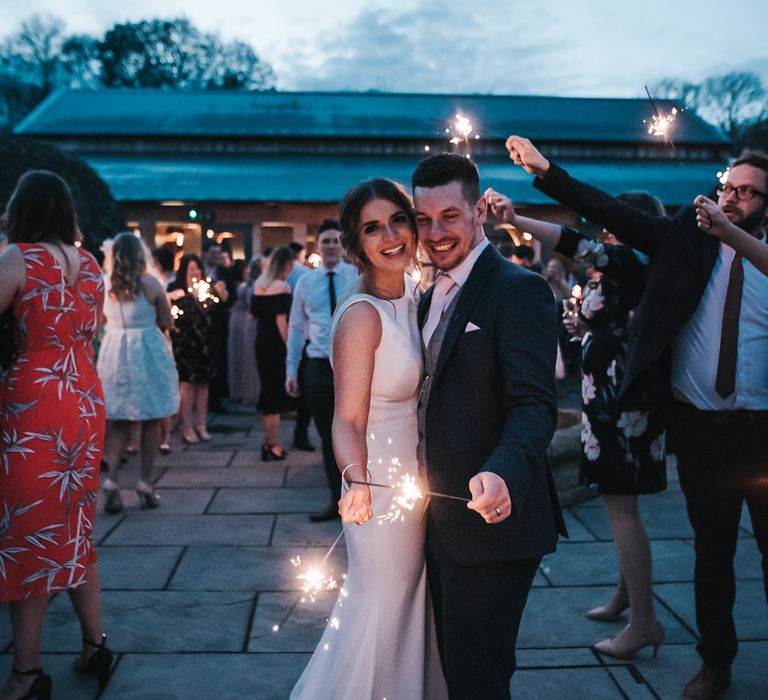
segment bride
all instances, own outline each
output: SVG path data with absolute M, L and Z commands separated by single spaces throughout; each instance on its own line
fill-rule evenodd
M 343 471 L 345 492 L 338 505 L 344 523 L 348 560 L 348 573 L 322 639 L 290 696 L 292 700 L 415 700 L 448 698 L 436 644 L 432 609 L 428 592 L 424 548 L 426 508 L 423 500 L 417 500 L 412 510 L 394 499 L 400 492 L 350 482 L 397 483 L 406 477 L 418 478 L 416 406 L 422 371 L 421 342 L 416 320 L 415 284 L 404 272 L 415 256 L 416 228 L 411 202 L 402 185 L 376 177 L 350 188 L 340 205 L 342 245 L 361 273 L 360 289 L 340 305 L 334 316 L 332 353 L 335 393 L 333 440 L 336 458 Z

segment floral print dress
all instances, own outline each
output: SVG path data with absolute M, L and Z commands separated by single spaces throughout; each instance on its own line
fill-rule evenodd
M 627 326 L 631 313 L 642 295 L 647 259 L 626 246 L 596 243 L 569 229 L 564 229 L 558 250 L 581 262 L 592 264 L 601 273 L 599 278 L 586 284 L 579 308 L 579 316 L 589 326 L 581 344 L 582 394 L 582 446 L 581 480 L 584 484 L 597 488 L 601 493 L 629 495 L 655 493 L 666 489 L 666 469 L 664 424 L 660 410 L 644 395 L 623 396 L 619 402 L 628 345 Z
M 26 263 L 26 281 L 13 306 L 17 345 L 13 361 L 0 386 L 0 601 L 13 601 L 74 588 L 84 583 L 88 567 L 97 559 L 92 537 L 105 423 L 105 412 L 101 386 L 94 366 L 92 344 L 98 328 L 104 293 L 102 274 L 94 258 L 80 248 L 80 272 L 74 284 L 68 283 L 58 262 L 43 245 L 19 244 Z

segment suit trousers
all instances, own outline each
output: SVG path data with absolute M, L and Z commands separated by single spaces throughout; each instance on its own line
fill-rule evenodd
M 310 411 L 321 439 L 324 465 L 326 476 L 333 500 L 340 499 L 341 483 L 341 475 L 334 456 L 332 436 L 332 426 L 335 400 L 332 368 L 328 359 L 322 358 L 307 358 L 304 368 L 304 388 L 309 405 Z
M 311 421 L 311 414 L 305 388 L 305 372 L 307 357 L 306 353 L 307 341 L 302 352 L 302 356 L 298 368 L 298 377 L 300 392 L 301 392 L 295 403 L 297 413 L 294 432 L 294 443 L 309 442 L 308 433 L 309 425 Z
M 733 561 L 736 549 L 743 503 L 747 504 L 757 545 L 761 553 L 765 595 L 768 602 L 768 420 L 763 424 L 724 422 L 712 422 L 713 415 L 686 406 L 679 411 L 675 435 L 680 483 L 685 496 L 688 516 L 694 531 L 696 556 L 694 577 L 696 617 L 700 640 L 697 650 L 707 667 L 729 669 L 737 652 L 737 638 L 733 615 L 736 587 Z M 744 540 L 740 546 L 753 546 Z
M 434 609 L 438 644 L 449 693 L 450 700 L 510 700 L 509 684 L 516 667 L 516 643 L 520 621 L 531 585 L 541 559 L 537 558 L 475 566 L 463 566 L 452 561 L 428 543 L 427 550 L 427 569 L 431 596 Z

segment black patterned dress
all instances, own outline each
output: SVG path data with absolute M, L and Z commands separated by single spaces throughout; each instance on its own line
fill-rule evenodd
M 585 288 L 579 308 L 579 316 L 589 327 L 581 346 L 582 392 L 582 447 L 581 479 L 584 484 L 597 488 L 601 493 L 629 495 L 655 493 L 666 489 L 666 470 L 664 425 L 659 408 L 644 393 L 618 398 L 623 377 L 628 345 L 627 323 L 642 294 L 647 264 L 645 257 L 626 246 L 596 243 L 569 229 L 564 229 L 557 251 L 581 262 L 591 263 L 602 273 L 600 279 L 589 282 Z
M 213 379 L 215 371 L 215 355 L 217 343 L 213 323 L 214 299 L 212 295 L 204 302 L 199 301 L 196 295 L 187 291 L 184 296 L 174 301 L 174 319 L 175 331 L 171 334 L 174 358 L 177 366 L 180 381 L 196 384 L 207 384 Z

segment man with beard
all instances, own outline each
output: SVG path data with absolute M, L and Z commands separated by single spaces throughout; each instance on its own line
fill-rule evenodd
M 602 225 L 624 243 L 650 255 L 653 260 L 643 298 L 629 327 L 630 344 L 621 398 L 643 391 L 669 403 L 676 418 L 675 440 L 679 476 L 695 538 L 696 559 L 694 579 L 701 669 L 685 686 L 684 697 L 699 700 L 714 698 L 730 684 L 732 663 L 738 649 L 732 610 L 735 597 L 734 557 L 743 502 L 747 502 L 758 547 L 761 552 L 764 582 L 768 599 L 768 315 L 768 278 L 722 241 L 698 228 L 695 207 L 683 207 L 674 218 L 647 215 L 574 178 L 544 157 L 527 139 L 511 135 L 506 143 L 512 160 L 537 178 L 534 186 L 588 219 Z M 768 212 L 768 155 L 747 151 L 733 162 L 725 182 L 718 189 L 718 205 L 728 220 L 756 239 L 765 238 L 762 231 Z

